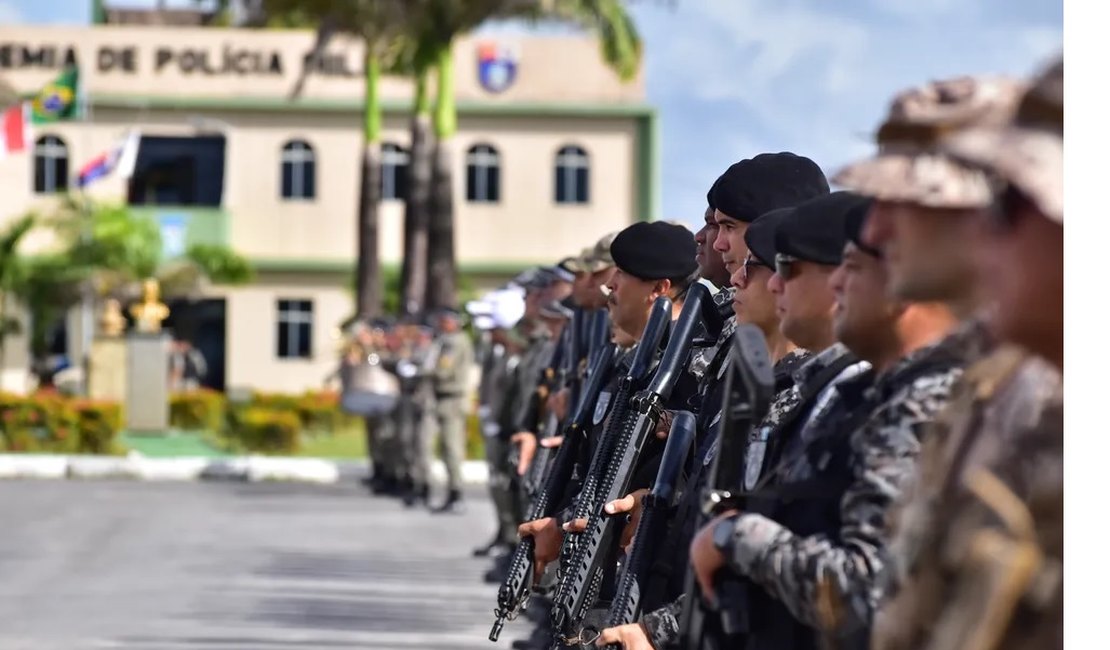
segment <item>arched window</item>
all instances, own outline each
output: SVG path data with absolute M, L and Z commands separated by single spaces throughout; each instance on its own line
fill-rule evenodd
M 467 169 L 467 200 L 471 202 L 498 202 L 500 198 L 500 163 L 499 154 L 495 148 L 489 145 L 482 144 L 473 146 L 468 150 L 466 159 Z
M 40 194 L 52 194 L 66 189 L 68 185 L 68 151 L 65 142 L 55 135 L 45 135 L 35 140 L 34 157 L 34 192 Z
M 584 149 L 576 146 L 565 146 L 558 151 L 555 162 L 555 199 L 556 203 L 564 204 L 587 203 L 589 199 L 589 158 Z
M 315 158 L 313 149 L 308 143 L 302 140 L 293 140 L 288 142 L 282 147 L 281 158 L 281 198 L 286 199 L 315 199 Z
M 382 143 L 382 182 L 381 200 L 406 199 L 408 191 L 408 173 L 410 158 L 410 153 L 399 145 L 392 143 Z

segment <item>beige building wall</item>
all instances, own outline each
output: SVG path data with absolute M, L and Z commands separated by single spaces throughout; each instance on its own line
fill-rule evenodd
M 336 365 L 334 328 L 354 311 L 348 285 L 357 250 L 356 219 L 361 149 L 361 46 L 338 39 L 328 50 L 330 71 L 307 75 L 300 99 L 289 98 L 314 39 L 311 32 L 108 26 L 86 27 L 0 26 L 0 78 L 21 92 L 33 93 L 57 76 L 63 55 L 72 47 L 81 66 L 83 90 L 91 110 L 81 121 L 35 126 L 35 135 L 59 135 L 68 147 L 70 175 L 135 127 L 147 135 L 192 136 L 204 130 L 222 132 L 227 140 L 222 208 L 227 216 L 228 244 L 263 269 L 255 283 L 244 288 L 213 287 L 210 295 L 226 298 L 226 386 L 292 392 L 319 387 Z M 452 142 L 457 256 L 463 271 L 471 270 L 479 287 L 497 284 L 504 274 L 534 263 L 551 263 L 638 219 L 653 217 L 640 180 L 651 175 L 653 115 L 645 106 L 642 77 L 623 84 L 602 63 L 595 40 L 583 37 L 461 39 L 455 49 L 459 129 Z M 0 227 L 29 209 L 49 213 L 57 198 L 33 195 L 31 151 L 0 159 Z M 277 358 L 277 299 L 312 299 L 314 307 L 312 359 L 286 360 Z M 316 152 L 316 198 L 311 200 L 283 200 L 280 195 L 280 151 L 292 138 L 306 140 Z M 555 153 L 567 144 L 582 147 L 590 158 L 590 201 L 580 206 L 555 203 Z M 500 201 L 487 204 L 466 201 L 466 150 L 477 144 L 492 144 L 500 155 Z M 387 111 L 382 140 L 409 147 L 408 108 L 413 84 L 401 78 L 384 78 L 380 90 Z M 478 48 L 492 45 L 516 54 L 517 80 L 501 93 L 490 93 L 478 83 Z M 403 240 L 403 202 L 389 199 L 380 205 L 380 257 L 386 265 L 400 265 Z M 7 342 L 2 388 L 25 390 L 29 360 L 26 336 L 14 336 Z M 114 174 L 89 186 L 88 197 L 102 201 L 125 201 L 127 184 Z M 281 60 L 281 72 L 220 70 L 225 60 L 264 66 L 273 56 Z M 24 252 L 41 251 L 51 243 L 45 232 L 28 239 Z M 53 66 L 25 60 L 27 54 L 56 57 Z M 188 61 L 217 69 L 211 73 L 186 70 Z
M 217 288 L 214 294 L 225 298 L 227 307 L 226 368 L 226 384 L 228 388 L 250 388 L 258 390 L 295 393 L 323 387 L 325 379 L 338 367 L 338 342 L 335 336 L 338 325 L 354 311 L 349 290 L 345 286 L 346 278 L 327 278 L 265 274 L 249 287 Z M 311 359 L 282 359 L 277 356 L 278 300 L 311 300 L 313 304 L 313 317 Z

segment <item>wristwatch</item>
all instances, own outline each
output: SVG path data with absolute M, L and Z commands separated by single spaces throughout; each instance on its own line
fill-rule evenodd
M 739 516 L 738 514 L 723 519 L 715 525 L 713 532 L 713 543 L 716 549 L 722 553 L 727 555 L 731 550 L 734 538 L 736 521 Z

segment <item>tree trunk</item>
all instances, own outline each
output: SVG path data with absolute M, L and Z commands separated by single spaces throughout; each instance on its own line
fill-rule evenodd
M 364 109 L 364 143 L 361 165 L 361 177 L 358 212 L 357 311 L 359 317 L 365 319 L 376 317 L 381 314 L 382 296 L 379 251 L 379 228 L 378 209 L 380 204 L 381 168 L 380 134 L 381 130 L 381 107 L 378 96 L 378 81 L 380 74 L 380 65 L 368 46 L 365 64 L 366 97 Z
M 432 176 L 431 218 L 429 231 L 428 290 L 428 306 L 433 309 L 457 306 L 457 268 L 455 256 L 454 233 L 453 171 L 451 151 L 451 141 L 457 129 L 457 119 L 454 91 L 453 63 L 451 44 L 447 43 L 437 56 L 438 90 L 435 118 L 436 136 Z
M 407 178 L 407 194 L 405 198 L 404 237 L 404 252 L 401 282 L 401 312 L 405 315 L 421 315 L 426 309 L 427 301 L 429 228 L 433 145 L 431 130 L 431 119 L 427 94 L 426 73 L 419 71 L 417 79 L 417 96 L 410 127 L 411 133 L 411 150 Z

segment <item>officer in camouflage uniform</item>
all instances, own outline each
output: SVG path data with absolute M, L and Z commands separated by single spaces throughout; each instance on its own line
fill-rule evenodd
M 1062 190 L 1063 60 L 1049 67 L 1022 98 L 1013 122 L 1000 129 L 997 123 L 979 124 L 945 138 L 940 149 L 955 158 L 950 164 L 987 172 L 987 179 L 1002 181 L 992 188 L 993 207 L 976 215 L 990 224 L 982 238 L 964 243 L 985 257 L 989 272 L 978 279 L 997 303 L 987 322 L 999 338 L 1028 345 L 1040 358 L 1004 343 L 968 371 L 953 408 L 940 419 L 936 432 L 924 447 L 918 482 L 892 523 L 896 534 L 884 603 L 877 617 L 871 646 L 878 650 L 933 648 L 992 650 L 996 648 L 1063 648 L 1062 378 L 1063 321 L 1062 308 Z
M 402 357 L 397 364 L 397 372 L 401 382 L 401 398 L 398 409 L 399 438 L 404 446 L 405 462 L 409 472 L 408 489 L 404 496 L 405 505 L 411 507 L 428 501 L 433 456 L 431 440 L 434 435 L 436 398 L 433 383 L 433 375 L 439 354 L 439 343 L 433 340 L 430 328 L 412 326 L 406 330 L 407 339 Z
M 461 489 L 462 483 L 461 470 L 466 450 L 466 417 L 468 413 L 469 381 L 474 362 L 474 350 L 468 334 L 461 329 L 460 314 L 452 310 L 442 310 L 438 317 L 439 335 L 439 346 L 434 375 L 435 415 L 438 426 L 439 441 L 446 466 L 448 479 L 448 495 L 446 500 L 435 512 L 455 512 L 462 498 Z M 432 437 L 428 435 L 428 456 L 432 454 Z

